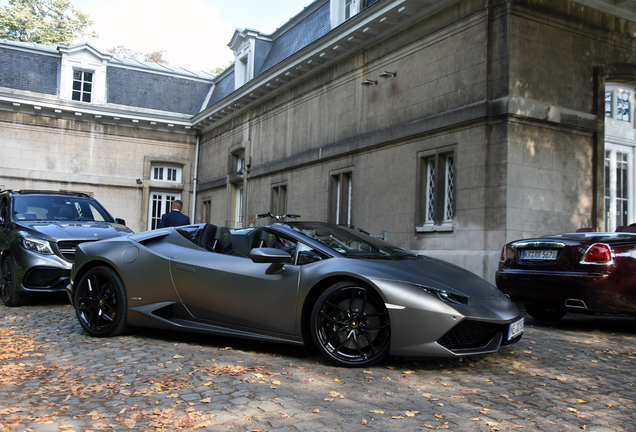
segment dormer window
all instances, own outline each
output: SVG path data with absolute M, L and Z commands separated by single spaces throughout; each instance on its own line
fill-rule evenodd
M 96 104 L 103 104 L 106 100 L 106 74 L 108 61 L 112 58 L 112 54 L 104 54 L 94 48 L 90 44 L 85 43 L 69 47 L 64 47 L 60 46 L 58 49 L 62 55 L 60 79 L 60 98 L 64 100 Z
M 271 37 L 255 30 L 247 29 L 242 30 L 237 29 L 228 45 L 234 53 L 235 60 L 234 65 L 234 69 L 235 89 L 237 89 L 254 78 L 267 55 L 271 46 Z
M 345 9 L 344 13 L 345 17 L 344 16 L 345 20 L 347 20 L 353 16 L 353 10 L 352 10 L 354 2 L 353 0 L 345 0 Z
M 90 103 L 91 99 L 93 82 L 93 72 L 78 70 L 74 70 L 73 73 L 72 100 L 86 102 Z
M 352 17 L 361 11 L 363 7 L 364 0 L 331 0 L 330 4 L 331 24 L 331 28 L 334 28 Z

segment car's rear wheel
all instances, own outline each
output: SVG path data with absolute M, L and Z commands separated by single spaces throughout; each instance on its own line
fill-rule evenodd
M 125 288 L 120 276 L 112 269 L 104 266 L 100 266 L 90 270 L 82 277 L 77 285 L 74 304 L 79 321 L 82 327 L 89 335 L 99 337 L 115 336 L 125 333 L 128 329 L 126 316 L 127 304 Z
M 21 306 L 27 304 L 31 296 L 25 293 L 18 292 L 17 287 L 17 282 L 14 262 L 11 256 L 6 256 L 2 262 L 2 276 L 0 290 L 2 299 L 5 305 L 10 307 Z
M 547 306 L 526 304 L 525 307 L 527 313 L 534 318 L 538 320 L 545 321 L 557 321 L 561 319 L 567 312 L 564 307 L 554 306 Z
M 388 355 L 390 344 L 390 322 L 388 313 L 383 301 L 373 290 L 350 282 L 340 282 L 327 289 L 318 299 L 312 310 L 311 321 L 311 331 L 314 341 L 320 352 L 337 365 L 348 367 L 362 367 L 371 365 L 378 362 Z

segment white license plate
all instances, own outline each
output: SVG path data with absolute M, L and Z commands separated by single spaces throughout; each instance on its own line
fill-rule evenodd
M 542 250 L 539 249 L 535 250 L 522 250 L 521 257 L 522 260 L 556 260 L 557 256 L 557 250 Z
M 514 322 L 509 325 L 508 336 L 508 340 L 510 340 L 523 333 L 524 329 L 524 318 L 522 318 L 517 321 Z

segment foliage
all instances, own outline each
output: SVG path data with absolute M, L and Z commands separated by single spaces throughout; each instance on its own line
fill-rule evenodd
M 227 64 L 219 66 L 211 70 L 211 73 L 215 75 L 219 75 L 220 74 L 228 68 L 234 64 L 234 61 L 229 61 Z
M 52 45 L 56 44 L 65 45 L 72 45 L 74 40 L 82 36 L 97 37 L 96 33 L 90 28 L 93 24 L 88 15 L 73 7 L 70 0 L 9 0 L 9 6 L 0 7 L 0 38 L 14 41 L 31 42 Z
M 170 63 L 164 57 L 166 50 L 164 49 L 151 51 L 146 53 L 142 53 L 141 51 L 137 50 L 130 49 L 122 45 L 121 45 L 107 49 L 106 51 L 120 58 L 127 59 L 135 60 L 160 64 L 168 65 Z

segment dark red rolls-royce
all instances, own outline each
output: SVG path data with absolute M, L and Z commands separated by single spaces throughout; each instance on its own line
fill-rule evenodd
M 616 233 L 598 232 L 581 232 L 514 241 L 504 245 L 496 277 L 496 286 L 517 303 L 523 303 L 529 315 L 539 320 L 556 321 L 569 312 L 589 313 L 636 314 L 636 232 L 636 227 L 620 227 Z

